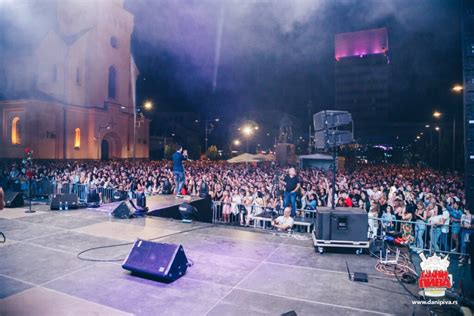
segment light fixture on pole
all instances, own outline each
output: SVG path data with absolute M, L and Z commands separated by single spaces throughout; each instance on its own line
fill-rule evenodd
M 208 153 L 208 136 L 211 130 L 209 128 L 209 124 L 213 122 L 219 122 L 220 120 L 219 118 L 209 119 L 206 118 L 204 121 L 205 125 L 205 154 L 207 159 Z M 195 123 L 199 123 L 199 120 L 197 119 L 196 118 Z
M 249 142 L 251 137 L 259 128 L 257 124 L 255 122 L 251 121 L 247 121 L 245 125 L 239 129 L 242 133 L 246 139 L 247 146 L 246 147 L 246 152 L 249 153 Z
M 453 86 L 452 91 L 459 93 L 463 91 L 463 86 L 458 84 L 457 84 Z
M 135 159 L 136 157 L 136 139 L 137 117 L 137 113 L 140 112 L 140 108 L 136 108 L 134 109 L 133 124 L 134 124 L 133 131 L 133 149 L 132 158 Z M 152 101 L 150 100 L 146 100 L 143 104 L 143 108 L 147 111 L 151 111 L 153 109 L 154 105 Z
M 454 172 L 455 164 L 455 158 L 456 146 L 455 148 L 456 142 L 456 115 L 454 114 L 453 113 L 452 132 L 453 137 L 452 142 L 452 146 L 453 144 L 452 151 L 452 169 Z M 444 114 L 438 111 L 434 111 L 436 112 L 433 112 L 433 117 L 438 118 L 436 119 L 441 119 Z M 457 91 L 459 90 L 454 90 L 456 89 L 454 88 L 451 90 L 456 91 Z M 458 91 L 460 91 L 462 91 L 462 85 L 460 88 L 461 90 Z M 439 128 L 438 126 L 436 130 L 439 131 Z

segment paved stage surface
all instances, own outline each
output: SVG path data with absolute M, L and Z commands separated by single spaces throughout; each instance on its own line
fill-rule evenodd
M 7 244 L 0 244 L 0 315 L 181 315 L 277 315 L 294 310 L 299 315 L 370 315 L 387 314 L 410 315 L 412 311 L 411 299 L 395 281 L 375 271 L 375 260 L 366 255 L 334 253 L 316 254 L 310 240 L 298 240 L 284 236 L 220 226 L 209 227 L 204 223 L 184 224 L 180 222 L 156 217 L 122 220 L 110 218 L 107 212 L 92 210 L 48 211 L 48 206 L 37 205 L 35 214 L 25 214 L 23 209 L 6 209 L 0 212 L 0 230 L 7 236 Z M 186 254 L 194 263 L 185 276 L 170 285 L 131 276 L 118 262 L 105 263 L 82 261 L 76 257 L 77 253 L 87 248 L 134 241 L 138 237 L 146 239 L 180 232 L 199 227 L 203 229 L 171 236 L 159 241 L 183 244 Z M 131 245 L 93 251 L 84 256 L 103 259 L 124 258 Z M 370 284 L 355 283 L 348 280 L 345 264 L 347 259 L 353 271 L 368 272 Z M 425 310 L 417 308 L 417 315 L 426 314 Z

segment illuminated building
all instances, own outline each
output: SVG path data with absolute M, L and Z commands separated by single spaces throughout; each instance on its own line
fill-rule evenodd
M 2 50 L 0 54 L 0 158 L 24 158 L 24 147 L 34 149 L 34 158 L 51 159 L 131 158 L 135 150 L 136 157 L 148 157 L 148 120 L 139 119 L 136 126 L 136 142 L 134 142 L 133 93 L 138 70 L 130 53 L 130 42 L 134 24 L 134 16 L 123 8 L 124 0 L 60 1 L 40 1 L 8 6 L 9 21 L 2 20 Z M 35 16 L 35 21 L 26 22 L 27 14 Z
M 379 142 L 384 140 L 378 138 L 380 129 L 386 127 L 389 117 L 389 89 L 390 65 L 388 57 L 388 37 L 386 28 L 381 28 L 354 32 L 337 34 L 335 38 L 335 109 L 348 111 L 352 114 L 355 125 L 355 136 L 358 141 L 367 142 Z
M 462 37 L 463 35 L 463 72 L 464 82 L 463 86 L 464 108 L 465 158 L 465 186 L 466 200 L 468 207 L 472 210 L 474 206 L 474 4 L 471 2 L 465 1 L 465 12 L 463 22 Z

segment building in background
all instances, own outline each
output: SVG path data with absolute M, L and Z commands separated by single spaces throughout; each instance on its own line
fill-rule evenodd
M 389 96 L 390 66 L 388 55 L 388 36 L 386 28 L 380 28 L 348 33 L 337 34 L 335 38 L 335 109 L 348 111 L 352 114 L 355 127 L 355 139 L 360 142 L 385 142 L 386 140 L 379 138 L 381 128 L 386 128 L 389 118 L 390 100 Z
M 474 206 L 474 4 L 471 2 L 465 1 L 465 11 L 463 21 L 462 38 L 463 52 L 463 72 L 464 82 L 463 86 L 464 94 L 464 110 L 465 156 L 465 190 L 467 203 L 471 210 Z
M 133 123 L 135 81 L 138 72 L 130 52 L 130 44 L 134 23 L 134 16 L 123 7 L 124 0 L 102 1 L 98 0 L 80 1 L 59 0 L 55 1 L 38 1 L 10 6 L 2 21 L 2 49 L 0 53 L 0 158 L 18 158 L 24 156 L 23 149 L 28 147 L 34 150 L 34 157 L 42 159 L 101 159 L 115 158 L 148 157 L 148 121 L 142 118 Z M 32 17 L 36 18 L 34 24 L 24 21 Z

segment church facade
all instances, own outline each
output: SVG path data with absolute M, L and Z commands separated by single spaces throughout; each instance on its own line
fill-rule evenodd
M 124 8 L 123 0 L 100 0 L 80 1 L 60 0 L 47 7 L 41 6 L 33 8 L 38 16 L 44 16 L 46 22 L 37 24 L 31 35 L 16 34 L 26 38 L 25 43 L 16 43 L 14 39 L 0 55 L 0 65 L 0 158 L 22 158 L 26 147 L 33 149 L 35 159 L 85 159 L 148 158 L 149 121 L 142 117 L 134 118 L 134 105 L 135 83 L 138 71 L 130 52 L 130 45 L 134 22 L 134 16 Z

